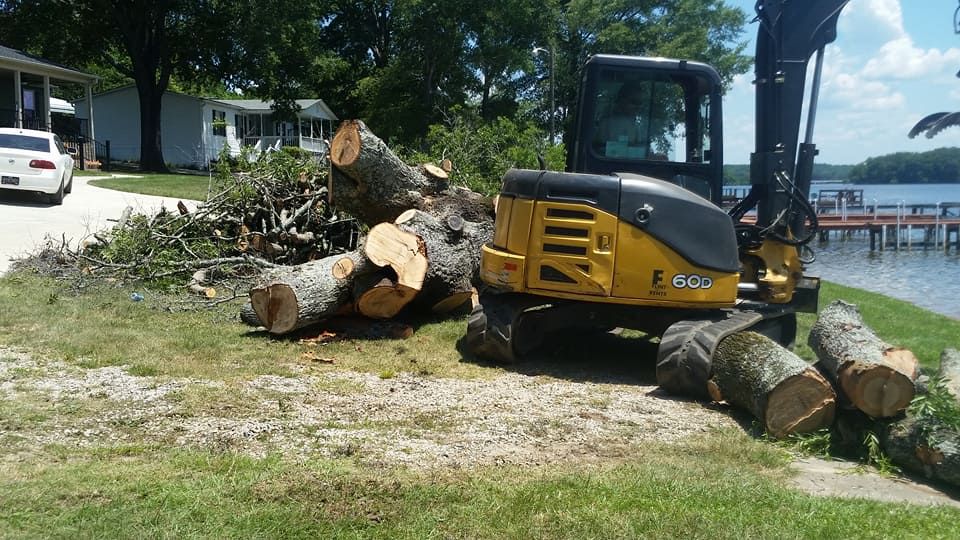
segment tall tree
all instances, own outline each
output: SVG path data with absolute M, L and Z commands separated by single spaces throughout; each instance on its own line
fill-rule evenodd
M 4 39 L 11 39 L 13 45 L 62 62 L 83 65 L 93 62 L 105 66 L 110 66 L 134 82 L 140 102 L 140 168 L 149 171 L 167 171 L 161 144 L 161 117 L 162 97 L 175 73 L 185 82 L 211 77 L 210 66 L 217 62 L 218 56 L 214 47 L 218 42 L 224 21 L 218 18 L 217 11 L 226 2 L 177 0 L 88 0 L 81 2 L 66 0 L 14 0 L 3 3 L 4 24 L 9 26 Z M 63 24 L 51 24 L 51 21 L 67 21 Z

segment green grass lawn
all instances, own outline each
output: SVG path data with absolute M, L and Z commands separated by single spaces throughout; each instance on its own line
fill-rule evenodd
M 30 405 L 0 402 L 0 538 L 98 537 L 485 538 L 960 538 L 960 510 L 810 496 L 784 487 L 790 457 L 783 448 L 750 437 L 741 431 L 709 432 L 680 444 L 641 444 L 610 460 L 561 460 L 563 465 L 485 467 L 473 470 L 413 470 L 365 465 L 354 456 L 294 461 L 278 454 L 255 459 L 226 450 L 196 450 L 122 442 L 89 448 L 52 446 L 35 455 L 23 455 L 12 440 L 28 429 Z M 131 287 L 78 292 L 60 282 L 23 273 L 0 277 L 0 345 L 25 347 L 81 367 L 124 365 L 132 375 L 192 377 L 230 382 L 263 374 L 295 376 L 305 364 L 315 371 L 350 370 L 382 374 L 413 372 L 428 377 L 484 378 L 501 374 L 501 368 L 464 361 L 454 344 L 464 331 L 465 319 L 417 322 L 417 333 L 407 340 L 355 339 L 320 345 L 256 333 L 236 321 L 236 304 L 199 312 L 166 311 L 168 297 L 147 290 L 143 302 L 130 301 Z M 820 305 L 839 297 L 859 304 L 866 320 L 885 340 L 913 348 L 927 369 L 935 368 L 940 349 L 957 345 L 960 323 L 901 302 L 855 289 L 824 284 Z M 606 348 L 570 348 L 560 370 L 623 369 L 622 364 L 654 363 L 649 348 L 625 338 Z M 41 404 L 35 410 L 49 416 L 36 422 L 67 421 L 73 412 Z M 802 316 L 799 341 L 803 342 L 814 316 Z M 335 359 L 333 364 L 311 362 L 304 354 Z M 212 392 L 213 399 L 228 399 L 224 392 Z M 809 359 L 809 347 L 798 351 Z
M 785 455 L 776 448 L 737 435 L 716 433 L 683 445 L 640 447 L 627 463 L 569 468 L 547 467 L 420 472 L 362 467 L 348 460 L 317 460 L 293 464 L 278 455 L 260 459 L 232 455 L 133 447 L 93 450 L 63 449 L 63 459 L 47 463 L 0 463 L 0 536 L 14 538 L 171 538 L 194 537 L 239 538 L 657 538 L 956 538 L 960 533 L 960 511 L 942 507 L 934 508 L 809 496 L 783 487 Z
M 101 179 L 89 180 L 90 184 L 103 188 L 142 194 L 203 201 L 207 200 L 209 181 L 207 175 L 141 173 L 123 173 L 123 176 Z M 127 176 L 127 174 L 137 176 Z

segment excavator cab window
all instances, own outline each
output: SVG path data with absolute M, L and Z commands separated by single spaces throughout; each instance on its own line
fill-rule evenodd
M 605 174 L 622 173 L 638 173 L 675 183 L 717 203 L 722 191 L 721 163 L 720 81 L 714 70 L 704 64 L 656 59 L 598 55 L 588 62 L 581 87 L 576 135 L 568 171 Z

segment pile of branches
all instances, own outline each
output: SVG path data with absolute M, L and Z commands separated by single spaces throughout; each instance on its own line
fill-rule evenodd
M 145 281 L 160 285 L 186 285 L 196 292 L 211 298 L 217 295 L 214 285 L 228 280 L 251 278 L 263 269 L 283 265 L 293 265 L 355 249 L 359 233 L 354 219 L 337 215 L 328 203 L 328 163 L 325 157 L 300 157 L 283 152 L 263 153 L 254 163 L 247 163 L 243 172 L 232 172 L 222 164 L 213 179 L 207 201 L 195 205 L 179 202 L 175 209 L 163 208 L 151 215 L 126 210 L 112 229 L 100 232 L 77 247 L 61 244 L 59 257 L 88 277 L 108 278 L 123 281 Z

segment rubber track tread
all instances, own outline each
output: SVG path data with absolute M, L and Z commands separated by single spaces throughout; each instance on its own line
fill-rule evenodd
M 708 399 L 707 385 L 710 375 L 712 358 L 717 346 L 722 339 L 734 333 L 751 327 L 764 318 L 759 312 L 735 312 L 726 319 L 704 319 L 680 321 L 670 326 L 661 338 L 656 371 L 658 384 L 666 390 L 672 393 L 695 396 Z

